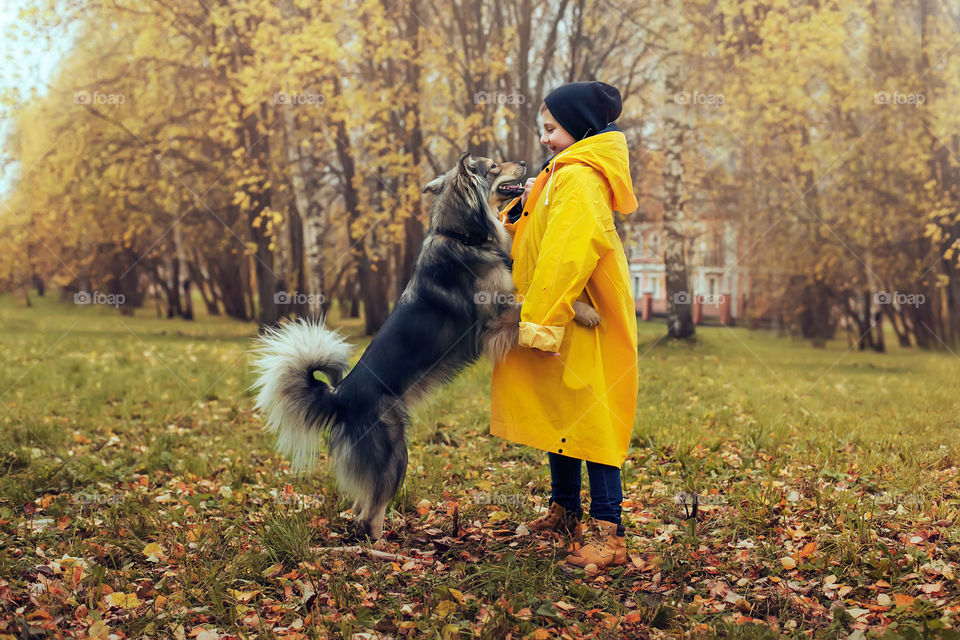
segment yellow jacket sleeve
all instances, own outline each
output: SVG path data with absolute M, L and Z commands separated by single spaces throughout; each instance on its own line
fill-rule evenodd
M 541 242 L 532 280 L 522 303 L 519 341 L 519 345 L 550 352 L 558 352 L 567 325 L 575 317 L 572 305 L 583 291 L 601 256 L 612 248 L 605 232 L 613 226 L 609 192 L 602 177 L 589 167 L 569 164 L 556 173 L 549 197 L 546 226 Z

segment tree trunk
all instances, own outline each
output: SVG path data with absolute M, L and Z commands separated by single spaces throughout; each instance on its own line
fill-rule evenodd
M 184 250 L 182 238 L 181 225 L 179 221 L 174 224 L 173 232 L 176 256 L 176 278 L 177 298 L 180 303 L 180 316 L 188 320 L 193 320 L 194 316 L 190 291 L 189 269 Z
M 304 221 L 310 216 L 310 196 L 306 189 L 301 162 L 300 138 L 297 133 L 294 106 L 288 102 L 280 105 L 280 116 L 282 120 L 284 132 L 284 147 L 286 163 L 290 173 L 294 207 L 288 207 L 288 232 L 287 239 L 289 254 L 284 271 L 292 288 L 300 294 L 309 294 L 307 298 L 298 298 L 289 310 L 300 316 L 306 313 L 317 316 L 310 307 L 309 302 L 320 296 L 323 292 L 308 286 L 306 281 Z
M 421 60 L 422 37 L 420 32 L 421 24 L 419 16 L 421 12 L 419 0 L 410 0 L 410 6 L 406 12 L 405 36 L 408 43 L 412 43 L 413 50 L 406 67 L 406 86 L 416 92 L 414 100 L 408 106 L 408 119 L 411 123 L 406 142 L 407 149 L 411 156 L 411 165 L 418 170 L 421 165 L 421 153 L 423 142 L 419 97 L 422 71 Z M 416 260 L 425 235 L 424 225 L 421 219 L 423 207 L 421 193 L 422 189 L 416 188 L 411 214 L 404 221 L 404 241 L 396 283 L 397 297 L 401 294 L 412 275 Z
M 666 276 L 667 322 L 669 336 L 678 339 L 688 338 L 694 335 L 695 329 L 692 312 L 693 295 L 688 286 L 685 259 L 685 243 L 682 151 L 684 134 L 684 127 L 680 120 L 680 110 L 682 106 L 674 103 L 673 96 L 679 91 L 676 74 L 670 73 L 666 81 L 668 101 L 666 106 L 663 177 L 664 185 L 664 241 L 663 245 Z
M 254 260 L 254 271 L 258 305 L 257 318 L 261 325 L 275 325 L 281 316 L 281 308 L 276 297 L 279 283 L 271 240 L 270 228 L 266 221 L 260 218 L 270 203 L 270 190 L 258 183 L 256 190 L 247 187 L 250 203 L 247 213 L 248 230 L 255 245 Z M 258 121 L 265 121 L 266 105 L 261 105 L 261 113 L 249 116 L 245 121 L 243 130 L 245 146 L 249 149 L 247 155 L 248 161 L 262 171 L 269 167 L 269 134 L 259 135 L 257 125 Z
M 365 329 L 367 335 L 372 335 L 384 322 L 389 312 L 386 293 L 384 269 L 377 269 L 377 265 L 372 260 L 366 245 L 369 238 L 352 239 L 352 237 L 347 240 L 352 244 L 351 253 L 357 267 L 357 276 L 364 305 Z M 344 120 L 340 120 L 336 126 L 336 148 L 343 175 L 343 191 L 348 223 L 348 228 L 352 228 L 354 222 L 359 219 L 359 195 L 354 184 L 355 165 Z

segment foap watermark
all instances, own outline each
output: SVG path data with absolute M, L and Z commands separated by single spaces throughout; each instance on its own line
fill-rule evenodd
M 678 504 L 685 505 L 701 504 L 706 505 L 723 505 L 728 504 L 729 500 L 725 496 L 717 494 L 701 494 L 697 492 L 681 492 L 673 495 L 673 501 Z
M 325 96 L 321 94 L 278 91 L 274 96 L 274 105 L 283 105 L 288 104 L 296 106 L 305 105 L 311 105 L 315 107 L 319 107 L 325 103 Z
M 882 91 L 874 94 L 874 103 L 878 105 L 901 105 L 917 107 L 926 103 L 926 99 L 924 94 L 904 93 L 898 91 L 890 92 Z
M 325 297 L 322 293 L 318 294 L 310 294 L 297 291 L 290 292 L 284 291 L 279 291 L 274 294 L 274 303 L 277 305 L 290 305 L 294 304 L 301 305 L 321 305 L 325 303 Z
M 474 104 L 481 104 L 504 105 L 519 105 L 526 103 L 526 97 L 524 94 L 515 92 L 491 92 L 482 91 L 474 93 Z
M 916 308 L 925 303 L 926 299 L 925 294 L 906 293 L 895 291 L 891 293 L 884 291 L 879 291 L 874 294 L 873 301 L 875 305 L 882 305 L 895 304 L 902 307 L 907 306 L 913 306 Z
M 80 105 L 103 106 L 112 106 L 116 108 L 125 103 L 125 94 L 107 94 L 96 91 L 92 92 L 84 91 L 79 91 L 74 93 L 74 103 Z
M 91 508 L 108 506 L 121 504 L 126 500 L 125 496 L 119 493 L 105 494 L 95 493 L 89 494 L 81 494 L 72 497 L 71 503 L 77 506 Z
M 508 294 L 501 291 L 480 291 L 474 294 L 474 303 L 480 305 L 492 304 L 499 305 L 518 305 L 523 303 L 523 297 L 519 294 Z
M 122 294 L 108 294 L 97 291 L 92 292 L 82 291 L 74 293 L 74 304 L 89 305 L 106 305 L 118 307 L 125 303 L 125 296 Z
M 706 93 L 682 91 L 674 94 L 673 101 L 675 104 L 684 106 L 687 105 L 716 107 L 722 106 L 725 102 L 725 96 L 721 93 Z
M 673 501 L 683 508 L 684 519 L 694 519 L 698 517 L 699 513 L 700 505 L 709 506 L 724 505 L 728 503 L 727 497 L 717 494 L 700 494 L 696 492 L 691 493 L 687 492 L 681 492 L 674 495 Z
M 479 492 L 473 495 L 473 500 L 475 504 L 492 505 L 510 505 L 516 507 L 520 506 L 526 503 L 526 495 L 522 494 Z
M 685 291 L 681 291 L 674 294 L 673 298 L 674 304 L 688 304 L 695 303 L 703 305 L 716 305 L 723 304 L 726 300 L 726 296 L 722 294 L 709 294 L 703 295 L 701 294 L 695 295 Z

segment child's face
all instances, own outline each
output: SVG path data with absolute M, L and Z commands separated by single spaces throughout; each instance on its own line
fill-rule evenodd
M 577 141 L 558 123 L 547 108 L 543 108 L 540 114 L 542 123 L 543 132 L 539 141 L 549 149 L 552 155 L 556 155 Z

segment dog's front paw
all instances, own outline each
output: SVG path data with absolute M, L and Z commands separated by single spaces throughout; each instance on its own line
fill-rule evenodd
M 575 313 L 574 320 L 579 324 L 586 327 L 595 327 L 600 324 L 601 319 L 597 311 L 590 305 L 577 301 L 572 304 Z

